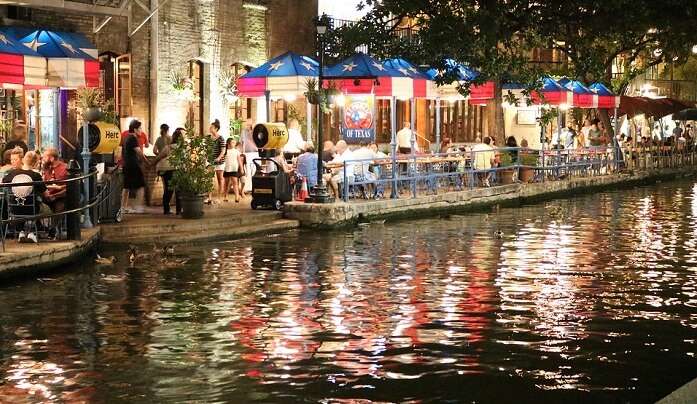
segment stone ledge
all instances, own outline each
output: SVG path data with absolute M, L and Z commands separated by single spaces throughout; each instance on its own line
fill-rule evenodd
M 283 217 L 299 221 L 302 227 L 334 228 L 353 224 L 359 221 L 403 217 L 413 217 L 417 215 L 434 214 L 467 209 L 475 209 L 499 203 L 518 202 L 528 199 L 549 198 L 564 194 L 614 186 L 629 186 L 643 182 L 665 178 L 670 179 L 695 172 L 693 167 L 683 169 L 666 169 L 653 172 L 642 172 L 626 174 L 615 174 L 593 177 L 574 177 L 564 180 L 527 184 L 515 184 L 444 193 L 435 195 L 426 195 L 415 198 L 388 199 L 376 201 L 340 202 L 332 204 L 312 204 L 293 202 L 286 204 Z
M 43 242 L 36 244 L 9 245 L 6 252 L 0 254 L 0 278 L 32 275 L 38 272 L 56 268 L 62 265 L 84 258 L 96 245 L 100 238 L 100 228 L 82 229 L 82 240 L 78 241 Z

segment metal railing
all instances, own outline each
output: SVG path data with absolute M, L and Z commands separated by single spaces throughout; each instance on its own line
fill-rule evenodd
M 5 251 L 5 240 L 9 232 L 14 230 L 11 225 L 18 225 L 30 222 L 38 229 L 38 223 L 42 223 L 47 228 L 58 227 L 57 239 L 63 237 L 68 240 L 81 240 L 81 215 L 88 214 L 93 218 L 92 223 L 98 223 L 100 216 L 99 207 L 114 192 L 108 182 L 100 191 L 96 192 L 96 181 L 97 171 L 93 170 L 86 174 L 80 174 L 81 170 L 71 170 L 69 178 L 64 180 L 44 181 L 0 183 L 0 238 L 2 242 L 2 251 Z M 63 198 L 65 208 L 58 212 L 47 212 L 40 209 L 41 204 L 46 204 L 36 192 L 36 186 L 65 185 L 66 192 Z M 31 187 L 31 193 L 21 192 L 15 193 L 12 188 Z M 85 195 L 85 182 L 89 182 L 89 195 Z M 21 200 L 28 200 L 31 196 L 31 204 L 24 204 Z M 28 210 L 31 214 L 22 214 Z M 22 208 L 22 213 L 17 213 Z M 16 195 L 27 195 L 22 197 Z
M 630 170 L 648 170 L 697 166 L 697 147 L 678 146 L 623 147 L 602 146 L 579 149 L 562 149 L 540 150 L 525 148 L 500 148 L 489 150 L 475 150 L 427 155 L 399 155 L 385 158 L 348 160 L 341 166 L 334 169 L 331 179 L 338 187 L 341 199 L 345 202 L 386 198 L 414 197 L 484 187 L 492 187 L 520 183 L 555 181 L 578 177 L 602 176 Z

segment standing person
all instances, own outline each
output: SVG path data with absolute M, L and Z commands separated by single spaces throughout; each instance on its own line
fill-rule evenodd
M 247 162 L 246 153 L 243 153 L 244 149 L 243 150 L 243 145 L 240 141 L 237 144 L 237 149 L 240 153 L 240 167 L 237 174 L 238 178 L 238 186 L 239 190 L 238 193 L 243 200 L 245 196 L 245 191 L 247 168 Z
M 159 146 L 159 152 L 154 162 L 156 166 L 156 170 L 162 179 L 163 183 L 163 198 L 162 202 L 163 208 L 163 213 L 170 216 L 171 210 L 170 203 L 173 195 L 175 195 L 175 190 L 172 181 L 174 173 L 174 168 L 169 160 L 174 148 L 178 146 L 183 140 L 184 128 L 177 128 L 170 139 L 168 135 L 163 141 L 164 145 Z M 176 215 L 180 214 L 181 210 L 180 202 L 178 196 L 175 196 Z
M 235 197 L 235 202 L 239 203 L 240 198 L 239 191 L 239 174 L 240 170 L 243 170 L 240 151 L 238 146 L 238 142 L 235 142 L 232 138 L 228 138 L 226 142 L 226 149 L 227 149 L 225 157 L 224 177 L 225 181 L 224 188 L 225 188 L 224 201 L 228 201 L 227 196 L 229 195 L 231 186 Z
M 592 127 L 592 124 L 590 119 L 585 119 L 583 125 L 580 130 L 580 134 L 578 137 L 579 142 L 578 143 L 579 148 L 584 148 L 588 146 L 590 131 Z
M 401 154 L 411 154 L 412 150 L 412 146 L 411 142 L 413 133 L 410 122 L 404 122 L 403 128 L 396 133 L 398 152 Z M 418 151 L 418 146 L 416 142 L 414 144 L 415 151 Z
M 222 137 L 219 133 L 220 129 L 220 123 L 218 119 L 215 119 L 211 124 L 209 128 L 209 133 L 211 138 L 212 146 L 211 164 L 214 165 L 217 190 L 217 192 L 219 199 L 223 197 L 225 193 L 225 188 L 224 190 L 225 183 L 223 174 L 225 163 L 225 156 L 226 152 L 224 139 Z M 210 194 L 207 203 L 209 204 L 213 203 L 213 199 Z
M 140 132 L 136 135 L 138 144 L 141 150 L 150 146 L 149 139 L 148 135 L 142 130 L 142 123 Z M 125 139 L 126 139 L 130 132 L 130 128 L 132 123 L 136 122 L 141 123 L 136 118 L 129 123 L 129 130 L 124 131 L 121 133 L 121 137 L 120 146 L 123 147 Z
M 147 163 L 144 157 L 142 149 L 139 143 L 142 123 L 137 120 L 133 120 L 129 125 L 129 129 L 125 138 L 122 138 L 123 142 L 122 149 L 124 188 L 122 192 L 122 197 L 121 206 L 124 213 L 144 213 L 143 200 L 145 183 L 142 165 Z M 135 192 L 136 202 L 136 208 L 130 211 L 128 207 L 129 197 L 131 192 Z
M 573 125 L 570 121 L 567 127 L 567 132 L 565 142 L 565 149 L 573 149 L 575 148 L 576 142 L 577 132 L 574 130 Z
M 588 139 L 590 146 L 595 147 L 601 146 L 601 142 L 602 132 L 599 127 L 599 119 L 594 119 L 591 124 L 590 130 L 588 132 Z
M 169 134 L 169 126 L 166 124 L 162 124 L 160 127 L 160 136 L 156 140 L 153 149 L 153 153 L 157 156 L 164 148 L 164 147 L 172 142 L 172 140 Z

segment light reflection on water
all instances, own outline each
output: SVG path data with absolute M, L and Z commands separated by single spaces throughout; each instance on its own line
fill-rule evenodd
M 652 402 L 697 376 L 695 349 L 697 329 L 697 183 L 678 182 L 463 216 L 366 226 L 339 232 L 306 231 L 213 244 L 203 243 L 181 248 L 178 254 L 194 257 L 187 267 L 165 269 L 145 262 L 132 269 L 120 264 L 112 268 L 86 267 L 42 281 L 23 282 L 0 289 L 0 401 L 33 402 L 97 401 L 116 402 L 195 401 L 208 402 L 341 402 L 361 399 L 388 402 L 418 401 L 553 402 L 578 400 Z

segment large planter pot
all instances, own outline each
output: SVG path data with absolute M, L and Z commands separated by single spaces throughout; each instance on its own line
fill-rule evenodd
M 315 93 L 306 93 L 306 97 L 309 104 L 310 103 L 312 105 L 318 105 L 319 103 L 319 94 Z
M 513 183 L 514 171 L 513 169 L 507 169 L 499 171 L 501 178 L 501 184 L 511 184 Z
M 197 219 L 203 217 L 204 213 L 203 209 L 205 196 L 204 194 L 182 194 L 180 198 L 181 202 L 182 210 L 182 217 L 186 219 Z
M 101 117 L 102 113 L 100 109 L 96 107 L 92 107 L 94 108 L 89 108 L 84 111 L 83 110 L 82 116 L 85 121 L 89 122 L 93 122 L 98 121 Z
M 534 177 L 534 170 L 533 168 L 525 167 L 521 167 L 519 173 L 519 180 L 523 183 L 531 183 Z

